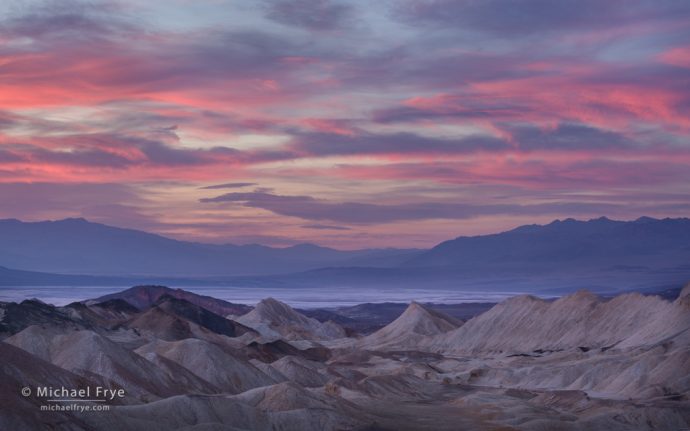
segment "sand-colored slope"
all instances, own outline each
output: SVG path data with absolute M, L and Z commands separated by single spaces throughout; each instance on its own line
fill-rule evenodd
M 349 346 L 307 354 L 294 346 L 328 343 L 318 338 L 248 342 L 244 337 L 228 337 L 201 326 L 204 321 L 159 308 L 156 315 L 148 314 L 149 332 L 144 336 L 134 331 L 64 325 L 64 315 L 57 315 L 55 326 L 45 320 L 6 339 L 25 350 L 0 342 L 0 402 L 14 410 L 0 409 L 0 429 L 39 429 L 49 427 L 73 430 L 155 431 L 246 430 L 338 430 L 455 431 L 459 429 L 609 431 L 684 429 L 690 424 L 690 286 L 673 302 L 631 293 L 605 301 L 583 291 L 552 302 L 526 296 L 513 298 L 459 327 L 459 322 L 414 303 L 394 322 L 369 337 L 329 341 Z M 124 386 L 130 396 L 107 413 L 38 416 L 36 403 L 22 398 L 16 391 L 24 382 L 37 385 L 44 380 L 53 385 L 81 386 L 95 384 Z M 314 336 L 315 328 L 298 313 L 269 300 L 254 317 L 280 338 Z M 170 341 L 155 338 L 166 335 L 171 327 L 166 315 L 188 323 L 190 331 L 172 335 L 192 337 Z M 123 344 L 112 339 L 138 337 Z M 160 318 L 163 326 L 154 331 Z
M 397 319 L 378 331 L 358 341 L 356 346 L 362 348 L 385 350 L 383 349 L 415 350 L 421 340 L 456 329 L 461 326 L 462 322 L 454 318 L 428 308 L 413 301 L 408 307 Z
M 213 344 L 202 340 L 191 338 L 173 342 L 157 340 L 138 348 L 135 352 L 146 358 L 153 354 L 162 356 L 180 365 L 206 381 L 210 382 L 225 392 L 238 393 L 257 387 L 274 384 L 274 380 L 245 360 L 232 355 Z
M 118 407 L 107 415 L 93 415 L 88 418 L 90 424 L 97 429 L 108 429 L 116 431 L 219 430 L 228 431 L 240 430 L 311 431 L 362 430 L 371 425 L 356 418 L 356 411 L 350 404 L 319 392 L 314 392 L 289 382 L 251 390 L 240 395 L 228 396 L 177 396 L 139 406 Z
M 690 326 L 690 311 L 684 301 L 690 291 L 686 287 L 682 297 L 672 303 L 655 296 L 645 296 L 636 293 L 624 294 L 605 301 L 590 293 L 583 291 L 549 302 L 530 296 L 520 296 L 509 299 L 497 305 L 490 310 L 468 321 L 459 328 L 435 337 L 429 341 L 427 348 L 433 351 L 449 354 L 484 353 L 529 353 L 542 350 L 561 350 L 581 347 L 585 350 L 616 347 L 623 348 L 654 344 L 688 330 Z
M 329 379 L 326 366 L 321 363 L 294 356 L 286 356 L 270 364 L 271 367 L 286 377 L 291 381 L 295 382 L 305 387 L 316 387 L 323 386 Z
M 94 332 L 86 330 L 74 331 L 66 331 L 35 326 L 30 326 L 24 330 L 5 340 L 5 341 L 57 366 L 80 375 L 89 376 L 95 375 L 100 376 L 126 389 L 129 396 L 148 400 L 186 392 L 188 389 L 175 380 L 175 376 L 167 374 L 158 366 L 133 352 Z
M 0 341 L 0 418 L 0 430 L 17 430 L 64 429 L 77 430 L 88 429 L 87 424 L 68 412 L 50 412 L 40 411 L 40 406 L 46 402 L 34 396 L 21 396 L 19 391 L 25 387 L 34 389 L 39 386 L 77 388 L 103 383 L 97 380 L 88 379 L 58 367 L 24 350 Z
M 288 305 L 272 298 L 267 298 L 258 303 L 256 307 L 250 312 L 237 318 L 237 322 L 255 329 L 265 335 L 271 337 L 282 337 L 289 340 L 307 339 L 312 340 L 326 340 L 346 337 L 345 329 L 332 322 L 319 322 L 318 320 L 307 317 L 293 309 Z

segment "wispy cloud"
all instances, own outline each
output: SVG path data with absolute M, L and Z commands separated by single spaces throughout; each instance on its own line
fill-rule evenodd
M 135 1 L 24 2 L 0 10 L 0 179 L 5 195 L 21 204 L 0 207 L 0 216 L 54 217 L 85 214 L 134 227 L 145 227 L 185 238 L 247 237 L 287 244 L 294 240 L 351 245 L 358 234 L 381 246 L 392 240 L 416 245 L 425 231 L 429 244 L 473 227 L 505 226 L 505 220 L 606 214 L 635 219 L 641 210 L 655 216 L 688 215 L 681 198 L 690 194 L 690 94 L 687 90 L 690 5 L 676 1 L 567 1 L 525 0 L 506 7 L 502 1 L 410 0 L 369 4 L 336 0 L 267 0 L 253 3 L 177 2 L 174 7 Z M 214 189 L 232 192 L 219 196 L 208 196 Z M 658 195 L 647 207 L 635 203 Z M 50 193 L 64 193 L 64 203 Z
M 346 231 L 351 230 L 351 228 L 343 226 L 328 225 L 318 224 L 310 224 L 306 225 L 302 225 L 301 227 L 306 229 L 327 230 L 333 230 Z
M 516 215 L 530 215 L 569 213 L 587 213 L 596 212 L 609 213 L 617 207 L 613 204 L 601 203 L 561 202 L 524 205 L 518 204 L 482 204 L 435 202 L 431 201 L 399 204 L 380 204 L 353 202 L 334 202 L 316 199 L 309 196 L 293 196 L 256 192 L 247 193 L 229 193 L 211 198 L 201 198 L 202 203 L 220 203 L 224 202 L 237 203 L 245 206 L 264 209 L 282 215 L 296 217 L 309 220 L 327 220 L 346 223 L 384 223 L 396 221 L 434 219 L 466 219 L 483 215 L 509 214 Z
M 232 183 L 228 183 L 212 185 L 198 188 L 201 189 L 212 190 L 217 189 L 231 189 L 247 187 L 257 185 L 256 183 L 240 182 L 236 182 Z
M 329 31 L 340 30 L 346 27 L 351 21 L 354 16 L 354 9 L 351 3 L 338 0 L 267 0 L 265 4 L 266 16 L 270 19 L 280 23 L 315 31 Z

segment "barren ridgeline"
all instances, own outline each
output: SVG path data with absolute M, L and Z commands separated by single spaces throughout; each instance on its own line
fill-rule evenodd
M 583 291 L 549 301 L 526 295 L 513 297 L 464 321 L 422 304 L 412 302 L 404 312 L 378 331 L 358 334 L 356 319 L 339 315 L 337 310 L 318 313 L 319 321 L 269 297 L 252 308 L 161 286 L 139 286 L 107 297 L 56 307 L 35 300 L 2 304 L 1 387 L 3 406 L 0 415 L 0 429 L 139 430 L 485 430 L 669 430 L 686 428 L 690 422 L 690 286 L 683 289 L 674 300 L 632 292 L 605 299 Z M 82 402 L 79 393 L 57 393 L 85 405 L 106 404 L 109 411 L 43 411 L 40 406 L 54 404 L 35 392 L 36 388 L 90 389 L 91 401 Z M 107 399 L 94 394 L 97 387 L 124 394 Z M 22 388 L 34 389 L 30 395 L 22 394 Z

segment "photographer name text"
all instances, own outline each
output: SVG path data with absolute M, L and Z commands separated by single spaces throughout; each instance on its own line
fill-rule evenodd
M 125 398 L 125 389 L 112 389 L 99 386 L 94 387 L 76 388 L 57 387 L 43 386 L 39 386 L 35 388 L 35 393 L 37 397 L 44 398 L 61 399 L 65 398 L 74 399 L 82 399 L 107 400 L 111 401 L 117 398 Z

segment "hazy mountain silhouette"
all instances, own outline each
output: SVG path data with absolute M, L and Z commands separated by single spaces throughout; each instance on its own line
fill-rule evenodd
M 444 242 L 429 250 L 376 250 L 342 251 L 306 244 L 280 249 L 257 245 L 217 245 L 178 241 L 139 231 L 115 228 L 78 219 L 69 219 L 53 222 L 24 223 L 16 220 L 0 220 L 0 264 L 13 269 L 0 268 L 0 285 L 84 285 L 169 284 L 182 285 L 223 284 L 264 287 L 315 287 L 344 288 L 348 286 L 369 287 L 439 287 L 459 290 L 521 292 L 551 292 L 559 294 L 584 288 L 603 293 L 625 290 L 675 286 L 690 278 L 690 219 L 656 219 L 644 217 L 628 222 L 602 218 L 586 221 L 558 220 L 546 225 L 526 225 L 503 233 L 458 238 Z
M 117 275 L 134 275 L 205 276 L 269 274 L 303 271 L 325 266 L 394 264 L 409 258 L 417 250 L 399 250 L 395 249 L 344 251 L 308 244 L 301 244 L 285 248 L 275 248 L 259 245 L 207 244 L 174 240 L 161 236 L 131 229 L 123 229 L 90 222 L 84 219 L 70 219 L 30 223 L 12 219 L 0 220 L 0 265 L 15 269 L 66 274 Z
M 630 222 L 616 221 L 604 217 L 587 221 L 568 219 L 563 221 L 557 220 L 547 225 L 527 225 L 499 234 L 457 238 L 440 244 L 428 251 L 412 258 L 400 266 L 407 267 L 450 267 L 478 273 L 486 270 L 499 271 L 532 272 L 536 270 L 544 271 L 622 269 L 674 268 L 690 263 L 690 219 L 685 218 L 661 220 L 645 217 Z
M 81 275 L 76 275 L 60 274 L 31 271 L 16 270 L 0 266 L 0 286 L 27 286 L 50 285 L 57 286 L 80 285 L 126 285 L 131 280 L 115 277 L 105 277 Z
M 296 274 L 264 278 L 263 281 L 291 285 L 319 286 L 327 281 L 331 286 L 351 286 L 441 287 L 450 289 L 519 292 L 549 292 L 560 294 L 585 288 L 602 293 L 634 289 L 669 287 L 683 282 L 690 277 L 690 218 L 658 219 L 642 217 L 634 221 L 615 221 L 603 217 L 586 221 L 558 220 L 546 225 L 527 225 L 502 233 L 469 237 L 461 237 L 444 242 L 393 267 L 327 267 Z

